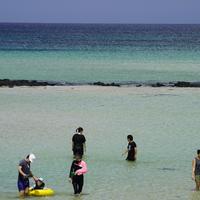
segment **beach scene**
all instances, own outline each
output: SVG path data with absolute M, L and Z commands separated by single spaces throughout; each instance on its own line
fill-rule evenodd
M 128 200 L 134 199 L 141 200 L 200 200 L 200 194 L 198 184 L 200 180 L 200 155 L 197 151 L 200 147 L 199 135 L 200 95 L 200 22 L 196 20 L 198 15 L 195 4 L 188 6 L 193 2 L 182 4 L 177 4 L 177 13 L 166 19 L 164 13 L 157 14 L 155 19 L 159 16 L 160 22 L 148 17 L 144 20 L 132 20 L 145 14 L 136 16 L 129 7 L 132 3 L 125 5 L 120 3 L 115 6 L 131 15 L 116 14 L 108 5 L 109 14 L 105 11 L 104 19 L 97 11 L 106 5 L 104 1 L 95 6 L 88 0 L 81 6 L 86 9 L 89 4 L 96 11 L 86 15 L 81 10 L 78 17 L 73 13 L 67 13 L 64 19 L 55 21 L 44 11 L 35 18 L 31 15 L 31 10 L 38 8 L 37 1 L 23 4 L 30 12 L 19 14 L 19 7 L 24 1 L 20 0 L 18 5 L 12 4 L 10 0 L 0 8 L 0 54 L 0 145 L 1 149 L 0 160 L 0 200 L 34 199 L 63 200 L 107 200 L 111 199 Z M 63 0 L 61 5 L 50 3 L 48 9 L 56 11 L 51 15 L 58 19 L 66 4 Z M 34 188 L 26 195 L 26 188 L 37 187 L 37 181 L 45 182 L 45 187 Z M 191 14 L 185 18 L 181 18 L 180 9 L 186 10 Z M 81 135 L 85 138 L 78 149 L 76 137 Z M 11 14 L 7 14 L 6 9 L 13 9 L 17 6 L 18 12 Z M 160 4 L 156 7 L 149 4 L 149 10 L 164 9 Z M 75 183 L 84 187 L 76 192 Z M 132 150 L 134 159 L 130 162 L 129 157 Z M 138 9 L 145 8 L 134 2 Z

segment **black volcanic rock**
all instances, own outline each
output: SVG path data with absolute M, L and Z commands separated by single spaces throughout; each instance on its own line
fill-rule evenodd
M 157 83 L 150 85 L 153 87 L 165 87 L 166 85 L 162 83 L 158 82 Z
M 176 87 L 200 87 L 200 82 L 191 82 L 179 81 L 173 85 Z
M 113 82 L 114 83 L 108 83 L 98 82 L 94 82 L 93 85 L 100 86 L 109 86 L 120 87 L 120 84 L 117 84 Z
M 173 85 L 176 87 L 191 87 L 191 83 L 189 82 L 179 81 Z
M 58 84 L 54 83 L 50 83 L 46 81 L 42 81 L 30 80 L 13 80 L 5 79 L 1 79 L 0 82 L 0 87 L 7 86 L 7 87 L 11 87 L 11 88 L 15 86 L 54 86 Z
M 47 81 L 29 80 L 16 80 L 4 79 L 0 79 L 0 87 L 9 87 L 11 88 L 17 86 L 17 87 L 22 86 L 28 86 L 32 87 L 43 86 L 63 86 L 67 85 L 70 86 L 74 85 L 78 85 L 80 84 L 71 83 L 63 81 Z M 200 82 L 193 82 L 179 81 L 177 82 L 167 82 L 147 83 L 135 83 L 135 81 L 132 85 L 136 87 L 146 86 L 157 87 L 193 87 L 200 88 Z M 89 83 L 88 83 L 89 85 L 102 86 L 108 87 L 111 86 L 116 87 L 120 87 L 121 85 L 121 84 L 112 82 L 113 83 L 106 83 L 98 81 L 99 82 Z M 126 84 L 122 84 L 122 85 L 126 85 Z M 131 85 L 129 84 L 127 84 L 127 85 Z

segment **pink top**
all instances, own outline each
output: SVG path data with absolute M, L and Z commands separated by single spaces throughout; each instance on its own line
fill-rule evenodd
M 87 164 L 83 161 L 82 161 L 77 165 L 81 167 L 82 167 L 82 168 L 76 171 L 75 174 L 78 175 L 82 175 L 86 173 L 87 173 L 88 169 L 87 171 Z

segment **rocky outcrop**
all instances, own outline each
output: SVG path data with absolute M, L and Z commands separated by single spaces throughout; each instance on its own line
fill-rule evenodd
M 152 87 L 164 87 L 168 86 L 162 83 L 158 82 L 154 84 L 151 84 Z
M 179 81 L 175 83 L 174 86 L 175 87 L 200 87 L 200 82 L 191 82 Z
M 111 83 L 97 82 L 95 82 L 91 85 L 102 86 L 107 86 L 120 87 L 120 84 L 114 83 L 115 82 Z
M 56 83 L 52 83 L 45 81 L 28 80 L 13 80 L 5 79 L 1 79 L 0 82 L 0 87 L 6 86 L 8 87 L 23 86 L 31 86 L 29 87 L 38 86 L 53 86 L 57 85 Z
M 160 82 L 150 83 L 146 82 L 142 83 L 135 82 L 119 83 L 111 82 L 113 83 L 106 83 L 98 81 L 99 82 L 87 83 L 84 85 L 88 85 L 101 86 L 107 87 L 111 86 L 113 87 L 128 86 L 143 87 L 141 86 L 158 87 L 193 87 L 200 88 L 200 82 L 188 82 L 184 81 L 172 82 Z M 28 86 L 32 87 L 43 86 L 66 86 L 66 85 L 70 86 L 79 85 L 83 85 L 83 84 L 73 83 L 58 81 L 47 81 L 29 80 L 16 80 L 4 79 L 0 79 L 0 87 L 9 87 L 11 88 L 17 86 Z

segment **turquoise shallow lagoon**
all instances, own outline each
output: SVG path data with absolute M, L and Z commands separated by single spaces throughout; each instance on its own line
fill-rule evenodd
M 0 51 L 0 79 L 8 78 L 11 79 L 45 80 L 56 81 L 67 81 L 73 83 L 89 83 L 97 81 L 126 83 L 130 81 L 142 82 L 155 81 L 165 82 L 174 81 L 199 81 L 200 73 L 200 52 L 194 52 L 185 51 L 181 52 L 174 51 L 156 52 L 132 52 L 130 49 L 122 51 L 110 52 L 84 52 L 84 50 L 79 52 L 69 51 L 24 51 Z
M 88 164 L 89 172 L 85 177 L 84 195 L 79 199 L 88 200 L 98 200 L 117 199 L 130 200 L 134 198 L 138 200 L 154 200 L 158 199 L 167 200 L 196 200 L 200 199 L 200 193 L 193 192 L 194 184 L 191 178 L 191 162 L 199 145 L 199 137 L 200 93 L 199 89 L 155 88 L 142 87 L 138 88 L 132 87 L 112 88 L 78 86 L 80 87 L 14 88 L 0 88 L 0 131 L 1 135 L 0 144 L 1 151 L 0 158 L 0 199 L 4 200 L 17 199 L 17 189 L 16 185 L 18 161 L 30 152 L 35 152 L 37 159 L 32 165 L 32 169 L 35 174 L 44 178 L 47 185 L 57 191 L 54 197 L 37 199 L 50 199 L 54 200 L 75 199 L 72 195 L 72 186 L 66 181 L 72 159 L 71 144 L 71 137 L 76 127 L 80 125 L 84 127 L 87 140 L 87 154 L 85 158 Z M 129 132 L 133 134 L 138 147 L 138 159 L 136 163 L 130 163 L 125 161 L 121 154 L 126 146 L 126 136 Z

